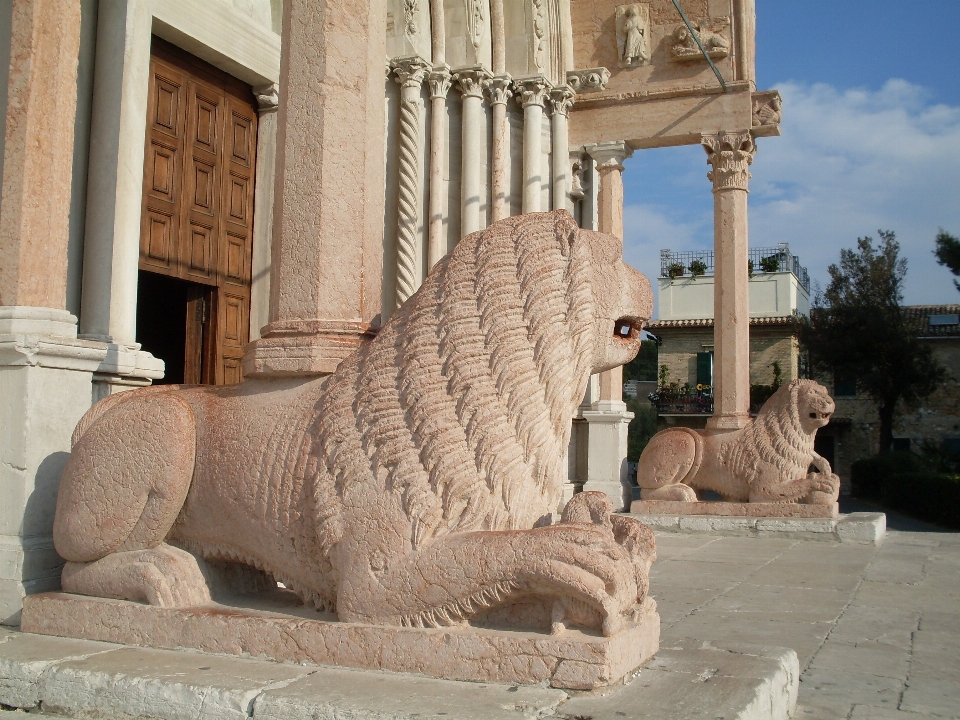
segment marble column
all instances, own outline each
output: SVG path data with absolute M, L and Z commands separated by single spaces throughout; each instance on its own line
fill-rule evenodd
M 507 117 L 507 102 L 512 95 L 511 86 L 512 80 L 509 74 L 502 74 L 494 77 L 488 86 L 489 101 L 492 107 L 492 122 L 493 126 L 492 141 L 491 200 L 491 219 L 494 223 L 510 215 L 509 198 L 508 170 L 510 161 L 510 144 L 509 125 Z
M 378 328 L 382 288 L 385 144 L 384 140 L 383 61 L 386 54 L 385 0 L 355 1 L 333 4 L 327 0 L 306 3 L 284 0 L 280 84 L 284 93 L 279 107 L 271 284 L 270 319 L 262 337 L 248 345 L 242 365 L 246 376 L 322 375 L 332 372 L 342 359 Z
M 617 509 L 628 507 L 632 499 L 627 469 L 627 438 L 628 424 L 635 414 L 628 412 L 622 398 L 622 366 L 599 374 L 599 399 L 591 404 L 591 410 L 581 413 L 589 425 L 587 482 L 583 489 L 594 489 L 606 492 Z M 600 186 L 598 200 L 598 230 L 623 239 L 623 161 L 632 155 L 632 151 L 622 140 L 587 145 L 585 149 L 595 161 Z
M 71 448 L 70 438 L 73 428 L 92 402 L 92 376 L 107 355 L 104 343 L 77 340 L 77 318 L 66 310 L 69 224 L 72 190 L 81 6 L 76 0 L 15 0 L 9 5 L 10 63 L 0 71 L 7 73 L 2 188 L 0 192 L 0 477 L 0 623 L 17 624 L 23 595 L 58 588 L 61 562 L 53 547 L 52 526 L 59 479 Z
M 451 85 L 452 79 L 449 67 L 443 63 L 434 66 L 428 77 L 431 102 L 430 146 L 429 163 L 428 235 L 426 264 L 428 272 L 445 254 L 445 237 L 443 225 L 444 215 L 444 165 L 446 158 L 447 121 L 446 112 L 446 99 Z
M 276 83 L 253 89 L 258 104 L 257 157 L 255 184 L 251 298 L 250 325 L 250 337 L 253 341 L 259 338 L 261 329 L 269 323 L 270 270 L 271 260 L 277 125 L 277 113 L 279 101 L 279 89 Z
M 550 98 L 552 111 L 551 124 L 552 156 L 552 189 L 553 209 L 572 209 L 569 196 L 571 184 L 571 168 L 569 156 L 568 127 L 569 112 L 573 105 L 576 93 L 567 84 L 551 89 Z
M 419 164 L 421 97 L 421 87 L 431 65 L 418 56 L 395 60 L 391 63 L 397 81 L 401 86 L 399 133 L 398 229 L 396 302 L 398 307 L 415 293 L 420 284 L 419 243 L 419 218 L 418 207 L 420 199 Z
M 714 319 L 715 372 L 714 379 L 714 413 L 707 423 L 709 429 L 721 431 L 743 428 L 749 423 L 750 366 L 749 357 L 749 299 L 747 203 L 749 170 L 757 149 L 750 131 L 703 135 L 701 141 L 712 169 L 707 175 L 713 184 L 714 204 L 714 250 L 715 254 Z
M 490 72 L 480 66 L 458 70 L 454 75 L 456 81 L 462 94 L 463 110 L 462 116 L 461 215 L 461 238 L 481 229 L 480 214 L 481 196 L 481 155 L 484 146 L 482 129 L 483 111 L 483 94 L 485 86 L 492 78 Z
M 541 212 L 542 178 L 541 174 L 542 160 L 542 126 L 543 108 L 552 86 L 544 76 L 534 76 L 516 80 L 515 84 L 524 113 L 523 156 L 523 192 L 522 213 Z

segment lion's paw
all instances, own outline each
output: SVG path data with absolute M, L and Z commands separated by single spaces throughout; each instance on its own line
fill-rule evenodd
M 673 501 L 694 502 L 698 500 L 696 493 L 694 489 L 682 483 L 677 483 L 655 488 L 643 488 L 641 491 L 641 500 L 652 500 Z
M 831 505 L 838 500 L 840 488 L 840 478 L 834 473 L 827 474 L 821 473 L 810 473 L 807 477 L 811 488 L 807 495 L 802 499 L 803 504 L 820 505 Z

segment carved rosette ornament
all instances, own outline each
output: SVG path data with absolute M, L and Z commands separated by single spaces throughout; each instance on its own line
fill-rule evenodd
M 417 290 L 417 239 L 418 216 L 417 203 L 419 195 L 418 156 L 420 117 L 420 98 L 421 86 L 430 68 L 430 64 L 418 56 L 394 60 L 392 64 L 397 82 L 401 84 L 399 160 L 398 227 L 397 262 L 397 284 L 396 291 L 398 307 Z
M 610 77 L 610 73 L 608 69 L 604 67 L 568 71 L 566 75 L 567 84 L 578 94 L 601 91 L 605 88 Z
M 533 77 L 520 79 L 514 81 L 515 92 L 518 94 L 521 106 L 525 108 L 532 105 L 543 107 L 550 93 L 552 87 L 548 80 L 541 76 L 535 76 Z
M 567 117 L 575 101 L 576 93 L 572 88 L 566 85 L 554 87 L 550 91 L 550 101 L 553 112 Z
M 751 176 L 748 169 L 756 153 L 756 145 L 750 132 L 731 133 L 724 132 L 714 135 L 701 135 L 701 143 L 707 154 L 707 161 L 713 168 L 706 175 L 712 183 L 714 192 L 725 190 L 739 190 L 748 191 L 748 181 Z
M 507 74 L 502 74 L 492 78 L 486 86 L 488 97 L 488 101 L 491 106 L 500 104 L 505 105 L 509 99 L 513 94 L 512 86 L 513 82 L 511 76 Z

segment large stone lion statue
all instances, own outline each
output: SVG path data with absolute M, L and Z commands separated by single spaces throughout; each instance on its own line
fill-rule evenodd
M 837 502 L 840 482 L 827 461 L 813 450 L 816 431 L 828 423 L 835 407 L 825 388 L 813 380 L 797 379 L 778 389 L 763 406 L 755 419 L 742 430 L 720 433 L 678 427 L 656 433 L 642 453 L 638 465 L 638 482 L 643 500 L 697 501 L 699 492 L 709 490 L 718 493 L 727 501 L 788 503 L 793 502 L 828 505 Z M 807 472 L 812 463 L 820 472 Z
M 550 524 L 560 499 L 572 416 L 591 374 L 626 363 L 639 351 L 641 328 L 653 309 L 649 281 L 622 261 L 618 239 L 578 229 L 568 212 L 513 217 L 463 239 L 371 342 L 361 345 L 330 377 L 253 379 L 232 387 L 158 387 L 122 393 L 99 402 L 80 421 L 60 487 L 54 530 L 56 549 L 67 561 L 61 579 L 67 592 L 143 601 L 160 606 L 191 606 L 210 602 L 209 567 L 226 562 L 255 567 L 342 621 L 415 626 L 458 624 L 515 602 L 546 608 L 547 628 L 573 623 L 612 633 L 641 608 L 655 551 L 653 534 L 635 519 L 614 515 L 604 493 L 582 493 L 567 505 L 559 522 Z

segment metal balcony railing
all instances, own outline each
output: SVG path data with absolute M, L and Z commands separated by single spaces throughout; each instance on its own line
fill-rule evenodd
M 780 243 L 777 247 L 757 248 L 750 249 L 748 257 L 752 264 L 752 271 L 754 276 L 767 272 L 792 272 L 802 287 L 810 293 L 810 281 L 807 269 L 800 265 L 799 257 L 791 254 L 788 243 Z M 695 270 L 700 270 L 699 274 L 714 275 L 714 251 L 672 251 L 664 248 L 660 253 L 661 264 L 660 278 L 691 276 Z

